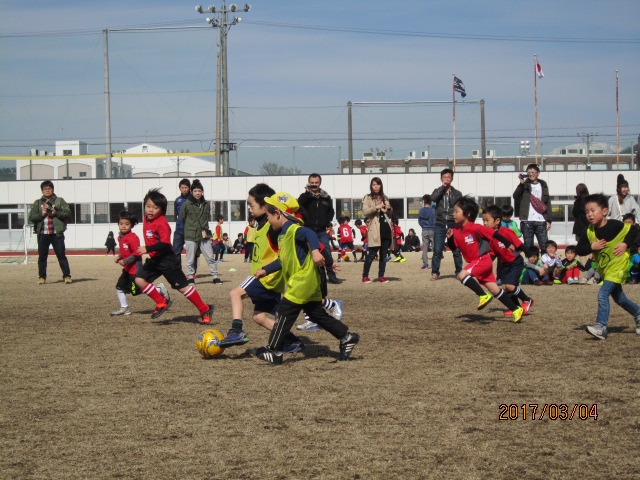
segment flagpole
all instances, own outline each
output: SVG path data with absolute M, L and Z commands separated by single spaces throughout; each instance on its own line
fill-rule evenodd
M 456 160 L 456 110 L 455 87 L 455 73 L 452 76 L 452 87 L 453 109 L 453 168 L 455 172 Z
M 534 66 L 533 70 L 534 76 L 534 121 L 535 153 L 535 163 L 538 164 L 538 114 L 537 91 L 537 56 L 538 55 L 534 54 Z
M 619 125 L 619 73 L 616 69 L 616 165 L 619 170 L 619 153 L 620 152 Z

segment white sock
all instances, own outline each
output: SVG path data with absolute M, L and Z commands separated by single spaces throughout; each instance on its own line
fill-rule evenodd
M 128 305 L 125 293 L 124 292 L 120 290 L 116 290 L 118 298 L 119 301 L 122 308 L 126 308 L 129 306 Z

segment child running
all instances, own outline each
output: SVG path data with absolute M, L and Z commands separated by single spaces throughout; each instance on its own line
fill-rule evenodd
M 403 242 L 405 237 L 403 232 L 400 226 L 398 217 L 394 216 L 392 218 L 392 234 L 393 240 L 395 244 L 392 252 L 396 258 L 392 261 L 402 263 L 406 262 L 406 258 L 401 254 L 402 250 Z
M 320 251 L 320 243 L 315 232 L 300 225 L 299 220 L 295 215 L 298 211 L 299 205 L 296 199 L 288 193 L 281 192 L 265 198 L 268 220 L 272 228 L 278 232 L 278 259 L 253 273 L 258 278 L 264 277 L 280 269 L 287 288 L 278 307 L 275 324 L 270 336 L 268 345 L 258 350 L 256 354 L 259 358 L 274 364 L 281 364 L 283 360 L 282 350 L 286 337 L 300 312 L 304 310 L 312 320 L 340 341 L 339 346 L 340 353 L 337 360 L 347 360 L 360 338 L 358 334 L 350 332 L 345 324 L 329 315 L 322 306 L 321 278 L 317 267 L 323 265 L 324 258 Z
M 491 240 L 491 248 L 492 252 L 498 259 L 500 263 L 500 279 L 502 282 L 502 289 L 506 291 L 511 297 L 515 305 L 519 305 L 521 300 L 524 315 L 528 314 L 530 309 L 534 303 L 519 286 L 519 280 L 524 267 L 524 261 L 520 253 L 523 247 L 523 243 L 518 238 L 513 230 L 505 226 L 501 226 L 503 211 L 500 207 L 493 205 L 485 208 L 482 216 L 484 226 L 496 230 L 502 235 L 510 241 L 515 248 L 516 253 L 495 238 Z M 510 309 L 502 313 L 506 316 L 512 316 L 513 312 Z
M 637 246 L 637 235 L 630 225 L 614 219 L 607 219 L 609 212 L 607 196 L 600 194 L 592 194 L 584 198 L 585 211 L 589 225 L 586 234 L 580 237 L 576 250 L 578 255 L 582 256 L 593 253 L 599 271 L 603 279 L 603 283 L 598 293 L 598 307 L 595 324 L 586 327 L 587 332 L 599 339 L 606 340 L 610 308 L 609 296 L 626 311 L 632 315 L 636 324 L 636 334 L 640 334 L 640 307 L 625 296 L 622 285 L 626 277 L 629 261 L 629 249 L 635 250 Z
M 456 224 L 452 229 L 447 230 L 446 234 L 450 249 L 458 248 L 467 264 L 457 277 L 461 283 L 478 295 L 479 299 L 478 310 L 485 308 L 494 297 L 502 302 L 512 314 L 514 323 L 519 322 L 524 312 L 522 308 L 516 305 L 507 293 L 498 286 L 493 271 L 493 256 L 491 252 L 490 241 L 494 238 L 502 242 L 505 247 L 511 246 L 510 242 L 497 231 L 475 223 L 479 210 L 478 204 L 471 198 L 464 196 L 456 200 L 453 209 L 453 218 Z M 486 293 L 478 282 L 486 286 L 490 293 Z
M 353 255 L 354 261 L 355 262 L 359 261 L 357 260 L 356 251 L 354 245 L 354 238 L 355 230 L 349 225 L 350 221 L 350 216 L 345 216 L 339 219 L 340 225 L 338 228 L 338 232 L 340 239 L 340 249 L 339 258 L 340 258 L 348 262 L 347 249 L 350 249 Z
M 151 316 L 152 320 L 158 318 L 169 308 L 170 304 L 155 288 L 151 282 L 163 275 L 173 288 L 181 292 L 200 312 L 201 323 L 210 324 L 214 306 L 205 304 L 194 286 L 187 283 L 187 279 L 182 270 L 178 258 L 173 253 L 171 242 L 171 229 L 166 219 L 167 199 L 158 189 L 150 189 L 144 198 L 143 204 L 145 215 L 143 223 L 143 230 L 145 245 L 138 247 L 137 253 L 141 255 L 148 254 L 150 258 L 137 270 L 135 282 L 138 288 L 155 302 L 155 308 Z
M 110 313 L 111 316 L 132 315 L 126 298 L 126 294 L 130 294 L 135 297 L 143 292 L 135 284 L 136 271 L 142 260 L 141 255 L 137 252 L 140 245 L 140 240 L 137 234 L 133 233 L 132 229 L 138 222 L 137 218 L 127 210 L 122 210 L 119 215 L 118 225 L 120 233 L 118 237 L 119 249 L 119 253 L 114 259 L 115 262 L 123 267 L 121 275 L 116 284 L 116 292 L 120 305 L 119 309 Z M 172 305 L 171 304 L 170 296 L 164 284 L 160 283 L 156 286 L 157 291 L 164 297 L 168 306 Z

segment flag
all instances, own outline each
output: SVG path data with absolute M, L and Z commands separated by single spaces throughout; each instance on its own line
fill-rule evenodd
M 462 98 L 466 98 L 466 91 L 463 83 L 458 77 L 454 76 L 454 91 L 460 93 Z
M 542 68 L 540 64 L 536 58 L 536 71 L 538 78 L 543 78 L 544 76 L 544 72 L 543 74 Z

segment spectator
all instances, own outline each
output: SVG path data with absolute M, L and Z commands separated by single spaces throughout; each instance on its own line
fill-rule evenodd
M 369 276 L 370 267 L 375 257 L 379 252 L 378 271 L 378 283 L 389 283 L 385 276 L 386 260 L 392 240 L 392 232 L 391 219 L 392 209 L 388 197 L 384 194 L 382 180 L 378 177 L 373 177 L 370 183 L 370 193 L 366 195 L 363 199 L 362 211 L 368 228 L 368 252 L 364 264 L 362 278 L 362 283 L 371 283 Z
M 179 183 L 180 196 L 175 199 L 174 204 L 176 223 L 173 239 L 173 252 L 181 262 L 181 255 L 185 244 L 184 233 L 184 226 L 180 216 L 180 211 L 184 203 L 189 199 L 191 190 L 191 183 L 189 179 L 184 178 Z
M 415 231 L 412 227 L 411 229 L 409 229 L 404 242 L 403 251 L 408 252 L 420 252 L 420 238 L 416 235 Z
M 514 191 L 513 196 L 515 203 L 515 215 L 520 217 L 524 246 L 528 249 L 534 246 L 534 236 L 537 238 L 540 250 L 545 253 L 548 239 L 547 232 L 551 229 L 552 215 L 551 200 L 547 183 L 539 178 L 540 170 L 538 164 L 531 164 L 527 166 L 527 175 L 523 174 L 519 175 L 519 184 Z
M 611 196 L 608 201 L 609 209 L 609 217 L 616 220 L 623 221 L 624 214 L 633 213 L 636 219 L 636 223 L 640 223 L 640 207 L 629 191 L 629 184 L 622 174 L 617 175 L 617 182 L 616 195 Z
M 441 261 L 444 256 L 445 240 L 447 230 L 453 228 L 455 224 L 453 217 L 453 207 L 456 201 L 462 197 L 462 193 L 451 186 L 453 179 L 454 173 L 450 168 L 445 168 L 440 173 L 442 185 L 433 191 L 431 195 L 431 202 L 435 203 L 436 217 L 434 235 L 434 242 L 432 262 L 432 280 L 438 280 L 440 276 L 440 267 Z M 455 271 L 456 278 L 462 269 L 462 257 L 459 249 L 455 248 L 453 252 Z
M 434 235 L 436 216 L 435 209 L 431 207 L 432 200 L 430 195 L 426 194 L 422 197 L 423 203 L 423 207 L 419 210 L 418 221 L 422 231 L 422 243 L 423 247 L 422 254 L 422 258 L 423 264 L 422 269 L 425 270 L 429 268 L 428 254 L 429 250 L 433 250 L 434 244 Z
M 574 218 L 574 224 L 572 232 L 577 242 L 579 242 L 580 238 L 584 235 L 589 224 L 586 216 L 584 204 L 584 200 L 589 194 L 588 187 L 583 183 L 581 183 L 576 186 L 576 196 L 572 210 L 572 214 Z

